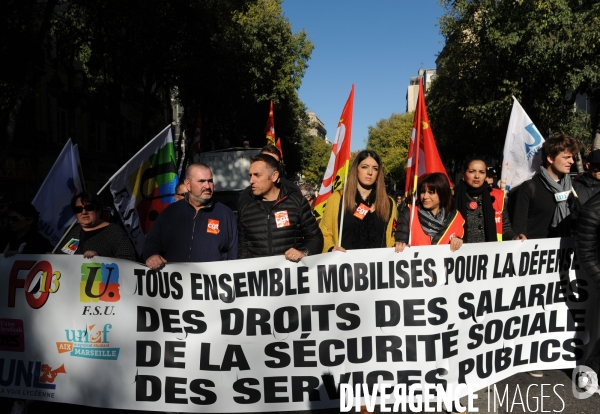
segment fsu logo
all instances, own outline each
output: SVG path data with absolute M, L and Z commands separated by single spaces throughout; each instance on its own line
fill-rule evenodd
M 48 261 L 20 260 L 16 260 L 11 269 L 9 277 L 8 302 L 8 307 L 15 307 L 16 288 L 25 289 L 25 297 L 29 306 L 34 309 L 38 309 L 45 305 L 48 299 L 50 294 L 55 293 L 59 290 L 61 273 L 58 271 L 53 271 L 52 266 Z M 28 271 L 27 275 L 24 279 L 18 277 L 21 271 Z
M 81 268 L 82 275 L 80 283 L 80 302 L 116 302 L 120 300 L 119 268 L 115 263 L 108 264 L 104 263 L 90 263 L 88 264 L 83 264 Z

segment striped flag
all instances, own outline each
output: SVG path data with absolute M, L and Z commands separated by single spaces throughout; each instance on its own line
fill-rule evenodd
M 173 142 L 171 126 L 169 125 L 147 144 L 110 178 L 110 190 L 114 198 L 114 204 L 132 241 L 137 252 L 141 255 L 146 235 L 160 213 L 171 203 L 175 201 L 174 196 L 178 178 Z
M 343 188 L 348 174 L 350 156 L 350 152 L 352 121 L 354 93 L 354 85 L 352 85 L 351 92 L 343 110 L 341 117 L 338 123 L 335 140 L 332 146 L 332 151 L 319 193 L 315 202 L 314 214 L 317 219 L 321 219 L 328 198 L 333 192 Z

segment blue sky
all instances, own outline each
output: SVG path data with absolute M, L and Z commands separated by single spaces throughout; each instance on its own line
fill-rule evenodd
M 355 83 L 355 94 L 352 135 L 352 151 L 365 148 L 368 135 L 368 126 L 374 126 L 381 119 L 388 118 L 394 113 L 404 113 L 406 109 L 406 92 L 410 77 L 417 75 L 419 67 L 435 69 L 435 60 L 443 45 L 443 38 L 439 33 L 437 19 L 444 12 L 436 0 L 284 0 L 282 5 L 284 14 L 291 22 L 294 33 L 304 28 L 315 47 L 299 93 L 301 100 L 324 122 L 330 142 L 334 140 L 338 120 L 351 89 L 351 84 Z

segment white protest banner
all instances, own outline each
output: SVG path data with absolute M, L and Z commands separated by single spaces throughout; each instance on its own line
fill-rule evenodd
M 597 296 L 593 286 L 580 273 L 570 238 L 463 245 L 456 253 L 447 246 L 412 247 L 399 254 L 390 249 L 359 250 L 346 253 L 337 252 L 307 257 L 298 264 L 286 261 L 282 256 L 215 263 L 173 264 L 158 272 L 132 262 L 100 257 L 85 261 L 81 256 L 25 255 L 0 260 L 0 336 L 0 396 L 55 401 L 110 408 L 187 412 L 264 412 L 339 407 L 340 384 L 398 384 L 457 388 L 461 383 L 477 390 L 522 371 L 572 368 L 581 363 L 597 334 L 596 312 Z

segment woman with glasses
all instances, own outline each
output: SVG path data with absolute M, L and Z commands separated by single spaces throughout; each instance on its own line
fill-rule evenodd
M 91 258 L 95 256 L 100 256 L 124 259 L 134 261 L 136 260 L 136 252 L 126 232 L 117 225 L 103 220 L 101 216 L 102 202 L 98 195 L 85 191 L 75 195 L 71 201 L 71 206 L 75 214 L 78 222 L 66 235 L 63 239 L 63 246 L 58 246 L 57 253 L 73 254 L 82 254 L 84 258 Z
M 6 218 L 10 232 L 8 245 L 1 246 L 5 258 L 18 254 L 42 254 L 51 252 L 52 247 L 49 241 L 38 232 L 39 213 L 32 204 L 23 202 L 9 204 Z

